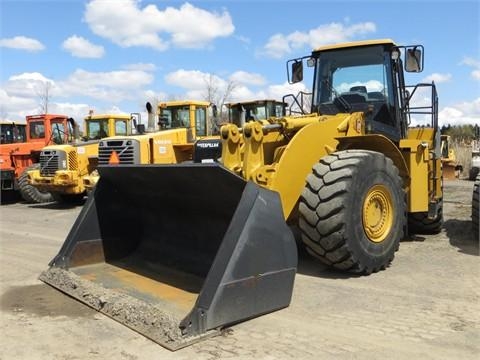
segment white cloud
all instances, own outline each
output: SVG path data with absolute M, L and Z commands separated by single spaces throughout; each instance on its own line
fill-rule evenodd
M 472 70 L 471 75 L 472 78 L 477 81 L 480 81 L 480 61 L 472 58 L 470 57 L 465 57 L 460 64 L 465 65 L 475 68 Z
M 100 58 L 104 56 L 105 52 L 103 46 L 95 45 L 86 39 L 77 35 L 73 35 L 64 41 L 62 45 L 63 49 L 71 53 L 72 56 L 83 58 Z
M 77 69 L 65 80 L 59 81 L 57 85 L 61 91 L 57 96 L 87 96 L 99 100 L 109 101 L 117 104 L 123 100 L 134 98 L 136 91 L 153 82 L 153 76 L 148 72 L 136 70 L 122 70 L 106 72 L 91 72 L 81 69 Z
M 423 79 L 423 82 L 431 83 L 432 81 L 436 83 L 437 84 L 447 82 L 451 80 L 452 79 L 452 75 L 448 73 L 446 74 L 434 73 L 428 76 Z
M 243 71 L 237 71 L 230 75 L 223 78 L 212 74 L 206 73 L 196 70 L 186 70 L 183 69 L 167 74 L 165 81 L 170 84 L 183 88 L 185 91 L 182 98 L 199 99 L 204 99 L 207 92 L 207 85 L 210 80 L 217 89 L 217 97 L 224 95 L 227 85 L 233 81 L 235 85 L 233 90 L 226 102 L 250 101 L 257 99 L 269 99 L 282 100 L 283 96 L 289 94 L 297 95 L 301 91 L 307 92 L 309 91 L 303 83 L 291 84 L 287 82 L 280 84 L 272 84 L 255 91 L 250 88 L 249 85 L 257 86 L 266 86 L 266 80 L 257 74 L 250 73 Z
M 156 69 L 156 65 L 151 63 L 137 63 L 135 64 L 131 64 L 125 65 L 121 68 L 128 70 L 150 71 L 155 71 Z
M 461 64 L 467 65 L 470 66 L 477 68 L 480 68 L 480 61 L 472 58 L 470 57 L 466 57 L 462 60 Z
M 244 71 L 236 71 L 230 76 L 230 80 L 235 81 L 236 83 L 248 85 L 261 86 L 265 84 L 266 82 L 265 78 L 261 75 L 256 73 L 251 73 Z
M 110 40 L 123 47 L 141 46 L 150 47 L 163 52 L 172 44 L 177 47 L 184 48 L 201 48 L 209 45 L 215 38 L 229 36 L 234 32 L 234 28 L 231 17 L 227 11 L 223 11 L 223 13 L 211 12 L 198 8 L 188 3 L 183 4 L 180 8 L 168 7 L 163 10 L 159 10 L 156 5 L 148 5 L 142 8 L 140 0 L 117 0 L 113 7 L 111 2 L 100 0 L 92 0 L 87 4 L 84 19 L 94 33 Z
M 8 80 L 4 85 L 4 88 L 10 96 L 16 96 L 28 98 L 30 97 L 34 97 L 38 98 L 39 94 L 43 92 L 48 83 L 48 85 L 52 91 L 55 87 L 55 83 L 53 80 L 46 78 L 43 74 L 36 72 L 30 73 L 24 73 L 16 75 L 11 76 Z
M 190 70 L 180 69 L 170 73 L 165 76 L 165 81 L 169 84 L 177 86 L 185 89 L 192 90 L 199 90 L 206 91 L 207 85 L 209 80 L 210 74 L 206 73 L 196 70 Z M 218 76 L 213 75 L 212 81 L 218 84 L 221 88 L 226 82 Z
M 439 113 L 439 122 L 440 126 L 447 125 L 447 124 L 454 125 L 462 125 L 469 124 L 471 125 L 480 124 L 480 97 L 470 102 L 464 102 L 456 104 L 452 106 L 443 108 Z
M 41 95 L 44 91 L 46 84 L 49 84 L 50 93 L 49 111 L 70 114 L 87 114 L 90 107 L 84 98 L 90 98 L 92 103 L 101 103 L 108 104 L 105 109 L 99 109 L 104 112 L 128 99 L 138 103 L 142 107 L 146 100 L 146 92 L 145 88 L 153 82 L 153 75 L 149 72 L 138 70 L 121 70 L 106 72 L 90 72 L 82 69 L 78 69 L 64 79 L 54 81 L 37 72 L 17 74 L 10 77 L 0 88 L 0 113 L 14 120 L 24 119 L 25 115 L 38 113 Z M 81 103 L 62 102 L 58 100 L 73 98 L 73 97 L 81 97 Z
M 16 49 L 29 51 L 34 52 L 44 50 L 45 46 L 39 41 L 35 39 L 30 38 L 23 36 L 15 36 L 17 37 L 0 39 L 0 47 L 4 47 Z
M 74 103 L 64 102 L 53 102 L 49 104 L 49 112 L 54 113 L 61 114 L 65 114 L 74 119 L 79 125 L 82 130 L 84 127 L 83 120 L 88 114 L 91 108 L 88 104 L 82 103 L 77 103 L 79 104 Z
M 9 94 L 5 89 L 0 88 L 0 112 L 1 116 L 5 119 L 17 121 L 21 120 L 25 120 L 25 116 L 35 111 L 38 106 L 38 102 L 34 99 L 21 96 L 17 96 Z
M 335 23 L 325 24 L 305 32 L 296 31 L 287 35 L 283 34 L 276 34 L 272 36 L 264 47 L 261 53 L 269 57 L 276 58 L 282 58 L 296 49 L 302 48 L 308 45 L 312 49 L 323 45 L 348 41 L 376 31 L 376 25 L 372 22 L 366 22 L 349 25 L 348 23 Z

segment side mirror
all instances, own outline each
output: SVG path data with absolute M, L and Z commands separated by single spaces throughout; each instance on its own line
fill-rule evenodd
M 303 81 L 303 64 L 302 60 L 300 60 L 292 63 L 292 83 L 297 83 Z
M 423 70 L 423 63 L 422 48 L 416 46 L 414 47 L 409 47 L 405 48 L 405 71 L 410 72 L 422 72 Z

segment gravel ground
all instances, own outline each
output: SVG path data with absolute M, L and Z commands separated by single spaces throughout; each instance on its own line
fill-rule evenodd
M 0 359 L 185 359 L 412 359 L 478 359 L 480 355 L 480 271 L 478 239 L 474 239 L 470 219 L 473 182 L 454 180 L 445 182 L 444 228 L 439 235 L 424 235 L 402 242 L 393 263 L 387 270 L 368 276 L 352 276 L 329 270 L 306 255 L 300 257 L 291 307 L 235 325 L 220 336 L 208 339 L 175 352 L 171 352 L 119 323 L 40 282 L 38 277 L 58 251 L 81 207 L 61 207 L 55 204 L 31 205 L 16 203 L 0 207 L 0 349 Z

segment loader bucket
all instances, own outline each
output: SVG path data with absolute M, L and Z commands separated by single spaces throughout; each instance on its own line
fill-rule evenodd
M 50 268 L 40 275 L 40 279 L 144 335 L 172 351 L 216 334 L 228 325 L 286 307 L 290 304 L 297 263 L 297 252 L 293 234 L 285 222 L 278 194 L 246 181 L 217 164 L 192 164 L 171 165 L 111 166 L 99 167 L 100 179 L 84 206 L 58 254 L 50 263 Z

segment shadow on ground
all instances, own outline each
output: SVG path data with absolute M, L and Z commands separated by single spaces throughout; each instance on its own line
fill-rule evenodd
M 0 310 L 6 312 L 20 314 L 25 313 L 43 317 L 46 316 L 93 317 L 96 313 L 96 311 L 63 294 L 44 283 L 31 285 L 15 287 L 9 288 L 0 298 Z
M 470 255 L 474 255 L 479 256 L 479 239 L 474 239 L 474 236 L 472 228 L 472 222 L 469 220 L 464 220 L 450 219 L 444 222 L 444 227 L 447 236 L 451 245 L 458 248 L 459 252 L 464 253 Z
M 319 260 L 314 257 L 307 252 L 302 244 L 297 244 L 298 254 L 298 262 L 297 273 L 304 275 L 332 279 L 347 279 L 360 277 L 364 276 L 352 273 L 344 272 L 330 268 Z
M 78 202 L 72 203 L 68 203 L 64 202 L 62 203 L 58 202 L 54 202 L 35 204 L 28 204 L 29 208 L 42 209 L 59 210 L 63 210 L 70 209 L 83 206 L 85 202 L 85 200 L 83 200 Z

